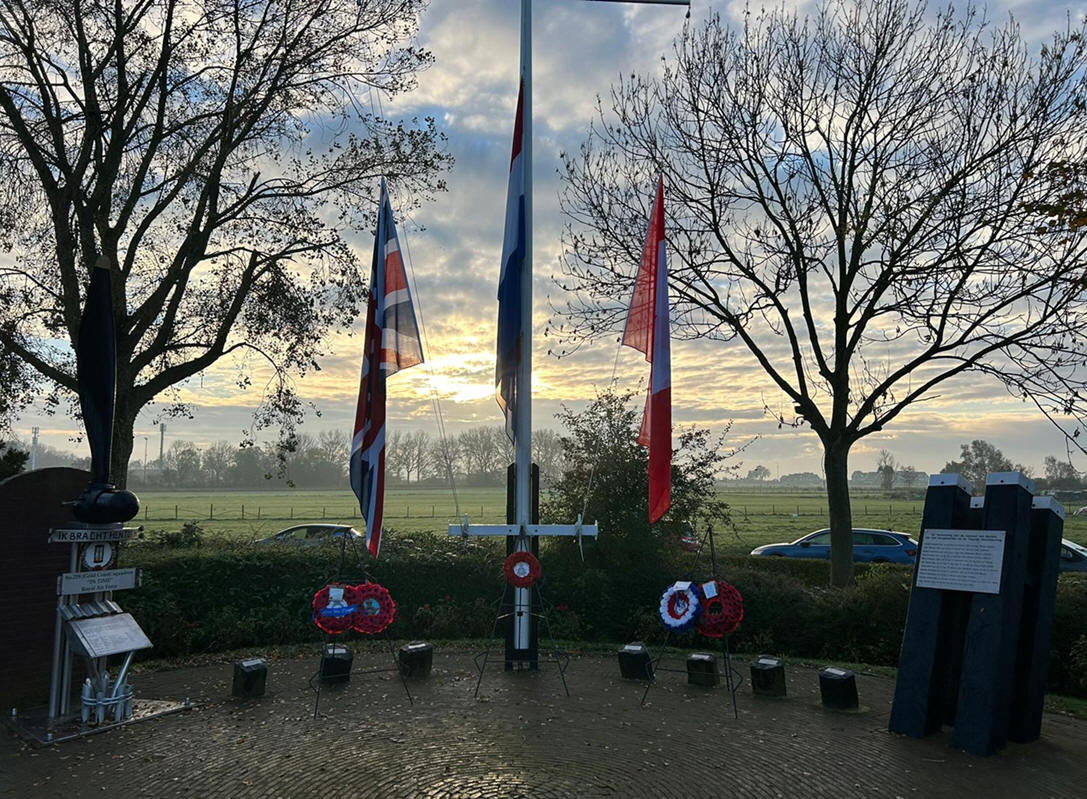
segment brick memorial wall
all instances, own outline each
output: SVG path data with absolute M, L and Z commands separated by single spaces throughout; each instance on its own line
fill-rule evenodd
M 77 498 L 91 478 L 88 472 L 71 468 L 48 468 L 16 475 L 0 483 L 0 632 L 0 703 L 45 704 L 48 698 L 57 598 L 57 577 L 68 570 L 70 553 L 69 545 L 48 543 L 49 529 L 66 525 L 74 520 L 70 508 L 61 503 Z

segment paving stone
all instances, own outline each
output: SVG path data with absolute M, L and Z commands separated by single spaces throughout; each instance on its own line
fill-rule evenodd
M 474 699 L 475 675 L 470 654 L 436 652 L 431 678 L 408 683 L 415 701 L 410 705 L 395 674 L 365 672 L 388 667 L 388 655 L 358 654 L 349 683 L 323 692 L 317 719 L 309 679 L 317 669 L 317 659 L 270 662 L 266 696 L 246 701 L 230 697 L 230 664 L 134 676 L 137 693 L 145 698 L 192 698 L 195 709 L 38 751 L 8 733 L 0 742 L 0 797 L 301 797 L 339 795 L 375 799 L 565 799 L 569 797 L 753 797 L 987 797 L 1081 797 L 1087 776 L 1087 722 L 1047 714 L 1040 742 L 1010 746 L 995 757 L 977 758 L 951 749 L 949 732 L 918 741 L 886 732 L 894 681 L 858 674 L 861 713 L 835 713 L 821 709 L 816 670 L 789 666 L 786 699 L 753 697 L 746 683 L 739 692 L 739 719 L 734 719 L 727 691 L 687 685 L 685 674 L 663 672 L 641 707 L 644 684 L 620 680 L 614 657 L 575 658 L 566 674 L 572 696 L 566 697 L 552 665 L 544 664 L 539 672 L 504 673 L 499 667 L 484 676 L 479 700 Z

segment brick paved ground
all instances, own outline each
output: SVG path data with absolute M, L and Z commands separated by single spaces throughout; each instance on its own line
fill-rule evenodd
M 948 733 L 918 741 L 886 732 L 893 683 L 889 679 L 862 675 L 857 678 L 863 712 L 846 715 L 824 711 L 819 705 L 815 670 L 789 667 L 787 700 L 755 698 L 746 683 L 739 692 L 739 720 L 735 720 L 725 690 L 688 687 L 683 674 L 665 673 L 640 708 L 641 684 L 619 680 L 615 658 L 587 657 L 573 661 L 567 674 L 572 695 L 567 699 L 552 665 L 536 674 L 487 671 L 479 701 L 472 698 L 475 676 L 468 654 L 437 654 L 431 678 L 411 684 L 416 703 L 410 706 L 394 674 L 360 676 L 359 669 L 389 665 L 389 656 L 356 655 L 355 675 L 345 687 L 324 693 L 319 719 L 313 719 L 313 696 L 306 682 L 316 666 L 314 659 L 272 662 L 266 697 L 247 701 L 230 699 L 231 665 L 136 675 L 137 694 L 147 698 L 193 698 L 194 710 L 44 749 L 32 749 L 5 732 L 0 741 L 0 797 L 146 796 L 151 797 L 445 797 L 465 799 L 579 797 L 890 797 L 1082 797 L 1087 795 L 1087 722 L 1047 715 L 1041 742 L 1012 745 L 994 758 L 978 758 L 952 750 Z

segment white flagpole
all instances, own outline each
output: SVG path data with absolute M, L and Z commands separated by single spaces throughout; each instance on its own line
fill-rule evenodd
M 531 522 L 531 455 L 532 297 L 533 196 L 532 169 L 532 61 L 531 0 L 521 0 L 520 72 L 524 87 L 522 130 L 522 161 L 525 210 L 525 246 L 521 277 L 521 358 L 518 366 L 515 429 L 515 522 L 522 532 Z M 528 588 L 515 588 L 514 593 L 515 614 L 514 623 L 514 650 L 524 650 L 530 647 L 530 626 L 531 596 Z M 530 548 L 528 538 L 520 537 L 516 549 L 522 551 Z

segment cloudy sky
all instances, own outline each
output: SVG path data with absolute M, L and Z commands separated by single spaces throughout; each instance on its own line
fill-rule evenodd
M 411 95 L 383 102 L 387 116 L 432 115 L 446 133 L 456 164 L 448 177 L 449 191 L 399 222 L 402 243 L 414 274 L 417 306 L 427 332 L 427 364 L 391 378 L 389 420 L 393 429 L 438 431 L 431 396 L 438 395 L 448 431 L 502 422 L 493 394 L 496 291 L 518 67 L 519 0 L 432 0 L 422 22 L 420 41 L 437 59 Z M 593 115 L 597 95 L 605 94 L 620 74 L 655 72 L 684 22 L 685 8 L 575 0 L 534 0 L 535 256 L 534 427 L 554 427 L 553 414 L 564 404 L 577 408 L 611 381 L 614 363 L 618 387 L 636 388 L 648 378 L 648 367 L 638 354 L 607 341 L 562 359 L 548 355 L 542 332 L 552 300 L 561 299 L 552 278 L 560 259 L 559 152 L 577 148 Z M 821 470 L 818 440 L 808 431 L 779 428 L 763 410 L 786 403 L 738 345 L 673 342 L 673 412 L 676 423 L 717 427 L 733 419 L 732 444 L 759 437 L 743 456 L 745 470 L 764 463 L 774 474 Z M 886 430 L 862 440 L 853 450 L 850 469 L 873 469 L 881 448 L 921 471 L 935 471 L 957 454 L 959 444 L 979 437 L 993 442 L 1013 460 L 1040 469 L 1044 455 L 1064 453 L 1062 439 L 1036 411 L 1007 396 L 1001 387 L 978 379 L 958 385 L 903 416 Z M 195 420 L 167 420 L 167 443 L 184 439 L 204 446 L 218 439 L 238 440 L 259 397 L 237 392 L 225 366 L 186 385 L 183 395 L 195 405 Z M 360 340 L 331 341 L 321 371 L 299 382 L 300 393 L 322 411 L 304 430 L 351 429 L 358 378 Z M 1014 15 L 1028 38 L 1038 42 L 1083 12 L 1085 3 L 993 0 L 987 6 L 991 20 Z M 15 427 L 25 441 L 37 425 L 42 443 L 65 449 L 85 447 L 71 441 L 78 429 L 66 416 L 45 417 L 31 411 Z M 693 23 L 714 9 L 736 20 L 742 16 L 744 0 L 692 0 Z M 158 452 L 153 407 L 139 418 L 133 457 L 143 458 L 145 436 L 153 458 Z M 357 248 L 368 260 L 371 241 L 360 241 Z

